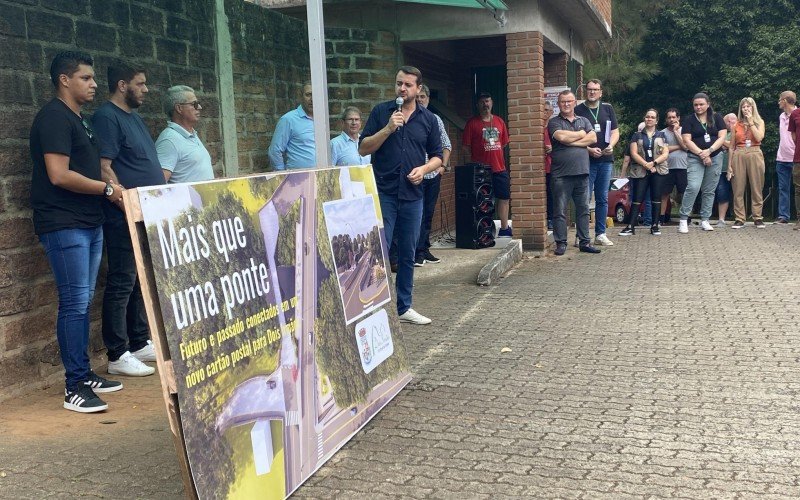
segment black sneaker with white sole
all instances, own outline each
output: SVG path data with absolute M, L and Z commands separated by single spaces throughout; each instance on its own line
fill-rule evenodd
M 424 255 L 424 259 L 426 263 L 439 263 L 440 259 L 434 256 L 430 251 L 426 251 Z
M 414 267 L 423 267 L 426 261 L 425 260 L 424 256 L 417 256 L 419 257 L 415 258 Z
M 74 391 L 69 391 L 65 390 L 64 408 L 73 411 L 81 413 L 93 413 L 103 411 L 107 409 L 108 405 L 95 394 L 90 387 L 80 386 Z
M 112 381 L 99 376 L 92 371 L 90 371 L 89 378 L 82 383 L 86 386 L 90 388 L 96 393 L 106 393 L 118 391 L 123 388 L 123 383 L 116 381 Z

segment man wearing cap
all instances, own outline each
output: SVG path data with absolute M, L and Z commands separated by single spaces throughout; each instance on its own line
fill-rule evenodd
M 505 165 L 504 149 L 509 143 L 509 135 L 505 122 L 499 117 L 491 114 L 493 103 L 491 94 L 487 92 L 481 92 L 478 97 L 477 106 L 479 116 L 472 117 L 466 124 L 463 134 L 464 153 L 474 162 L 490 165 L 492 172 L 493 193 L 497 200 L 496 213 L 500 220 L 499 237 L 512 237 L 512 229 L 508 226 L 509 212 L 510 190 L 510 177 Z

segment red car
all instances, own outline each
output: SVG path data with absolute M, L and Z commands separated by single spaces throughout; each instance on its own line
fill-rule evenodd
M 607 215 L 619 223 L 624 223 L 631 208 L 630 182 L 626 183 L 623 187 L 618 189 L 613 185 L 617 178 L 612 178 L 610 182 L 608 196 L 608 211 Z M 671 200 L 668 200 L 666 214 L 671 214 Z M 644 202 L 640 208 L 640 219 L 644 211 Z

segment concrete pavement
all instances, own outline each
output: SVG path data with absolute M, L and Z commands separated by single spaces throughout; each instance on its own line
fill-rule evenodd
M 475 286 L 476 273 L 497 251 L 437 250 L 444 263 L 417 268 L 414 309 L 434 319 L 433 325 L 403 327 L 415 380 L 362 431 L 295 493 L 298 498 L 650 498 L 800 498 L 800 421 L 797 417 L 799 335 L 797 252 L 800 232 L 774 225 L 758 231 L 750 224 L 744 229 L 680 234 L 668 226 L 661 237 L 639 234 L 625 239 L 610 235 L 616 244 L 599 255 L 580 254 L 571 246 L 564 257 L 527 258 L 494 287 Z M 181 484 L 156 377 L 124 380 L 127 389 L 107 397 L 113 411 L 96 416 L 74 415 L 60 408 L 59 387 L 5 403 L 0 414 L 0 498 L 99 496 L 109 498 L 175 498 L 181 496 Z

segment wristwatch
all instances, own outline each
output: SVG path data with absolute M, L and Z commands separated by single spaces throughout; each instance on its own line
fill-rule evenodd
M 114 189 L 113 185 L 109 182 L 107 182 L 105 186 L 104 192 L 104 196 L 109 197 L 114 194 Z

